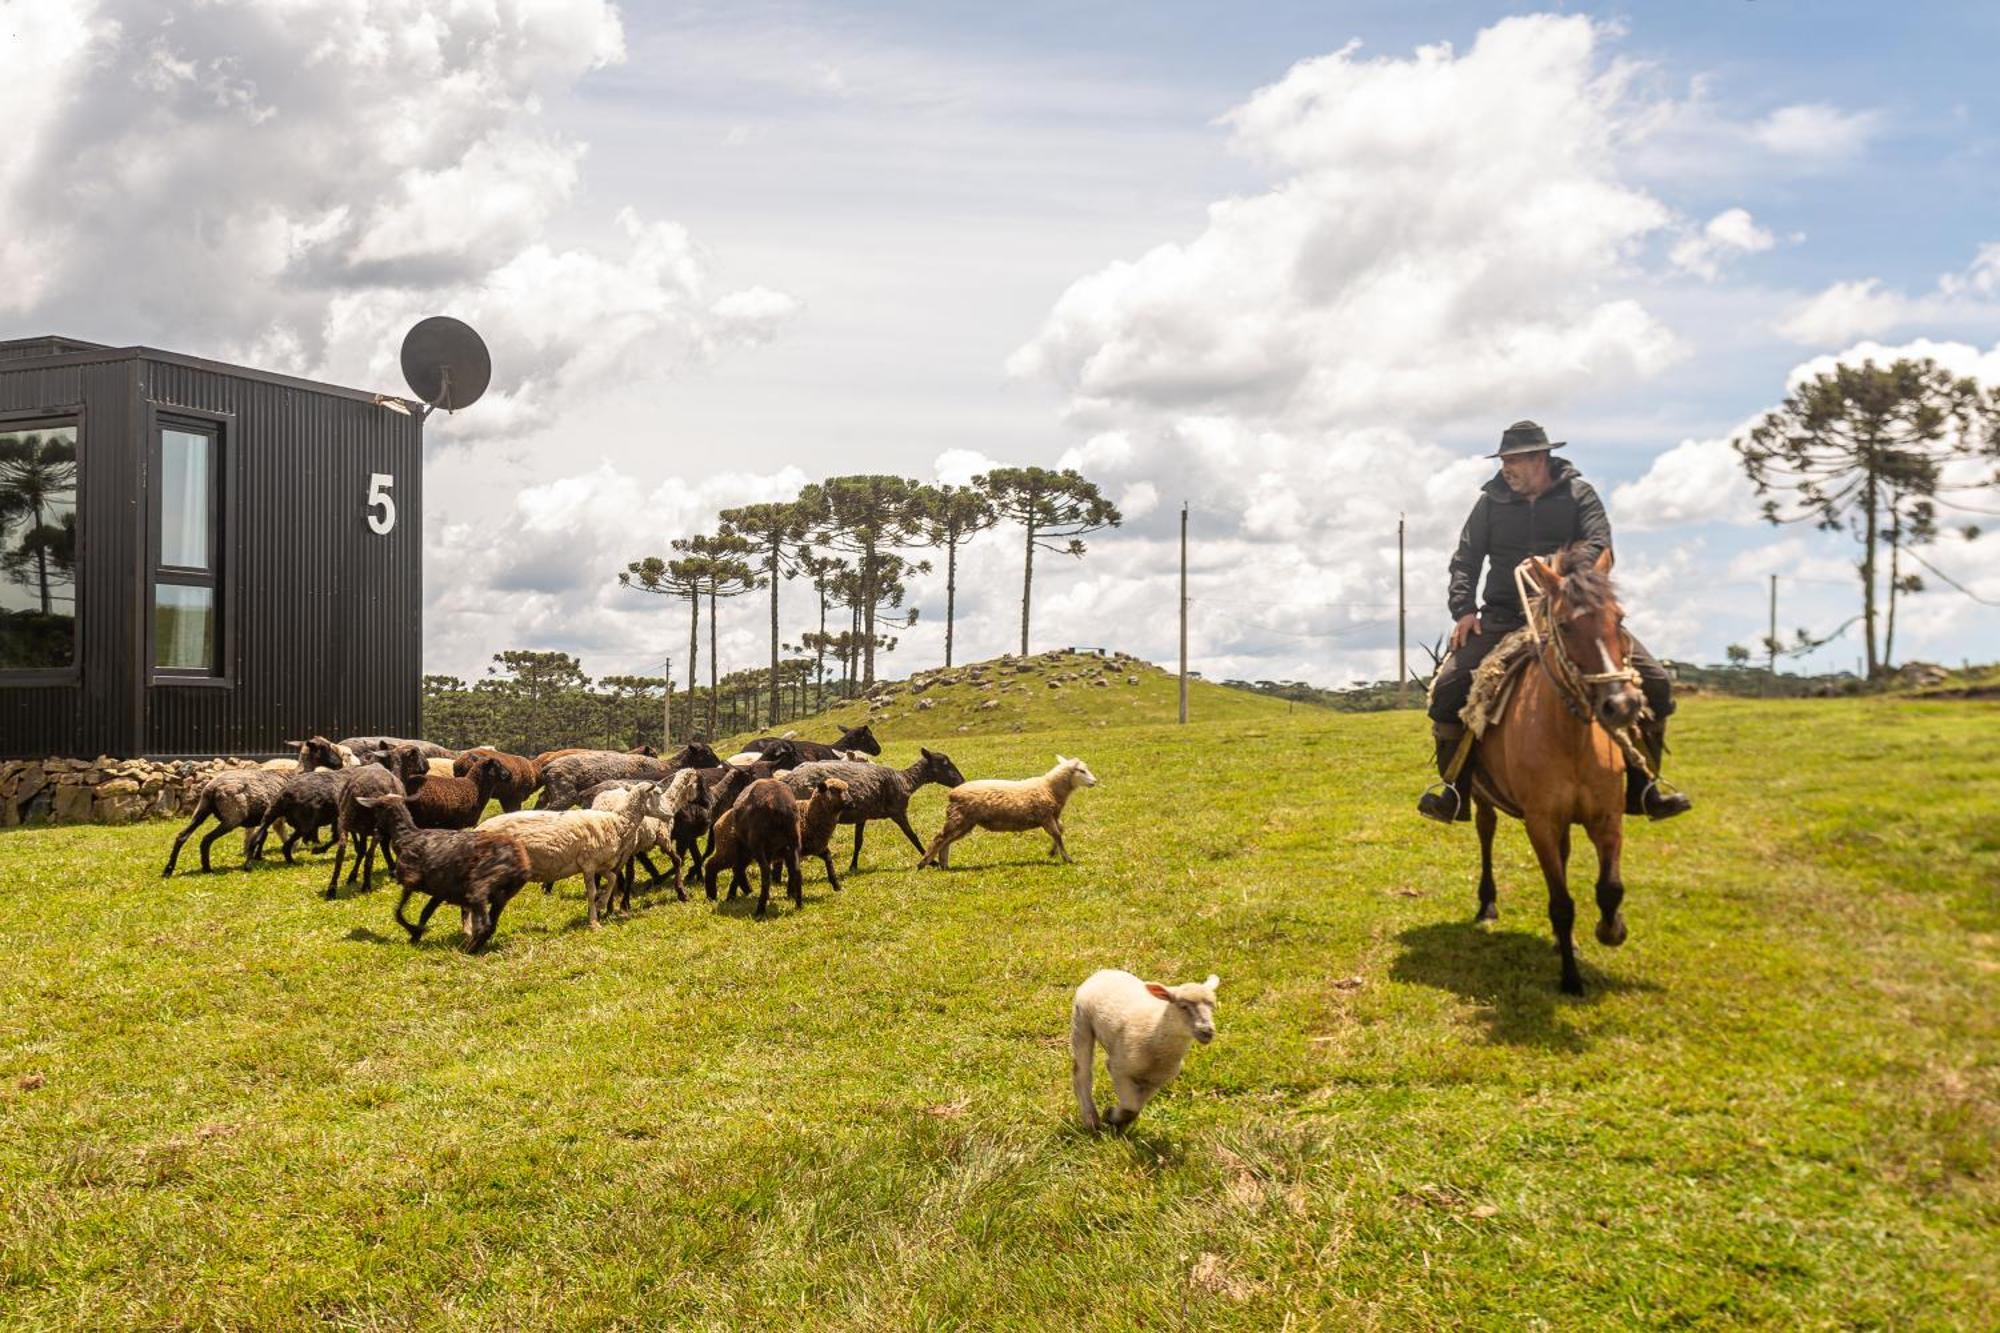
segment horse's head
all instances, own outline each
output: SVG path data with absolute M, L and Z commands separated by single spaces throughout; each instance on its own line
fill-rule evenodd
M 1569 547 L 1558 553 L 1553 561 L 1530 558 L 1531 575 L 1547 599 L 1548 624 L 1585 689 L 1594 717 L 1609 730 L 1626 727 L 1636 720 L 1645 703 L 1627 659 L 1628 641 L 1623 629 L 1623 616 L 1609 576 L 1613 558 L 1608 547 L 1592 561 L 1579 548 Z

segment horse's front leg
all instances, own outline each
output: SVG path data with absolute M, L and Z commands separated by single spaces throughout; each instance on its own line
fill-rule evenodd
M 1493 842 L 1497 827 L 1497 814 L 1489 803 L 1475 798 L 1475 822 L 1481 848 L 1481 876 L 1478 887 L 1478 908 L 1475 923 L 1498 920 L 1496 887 L 1493 872 Z
M 1595 931 L 1597 941 L 1609 947 L 1621 946 L 1627 936 L 1627 929 L 1620 909 L 1624 893 L 1621 864 L 1622 852 L 1622 818 L 1615 813 L 1589 826 L 1588 832 L 1598 857 L 1598 875 L 1595 892 L 1601 918 Z
M 1575 956 L 1573 937 L 1575 904 L 1567 888 L 1566 870 L 1569 842 L 1567 825 L 1559 825 L 1549 818 L 1531 816 L 1527 822 L 1528 833 L 1548 887 L 1549 897 L 1549 916 L 1561 956 L 1561 990 L 1568 995 L 1583 995 L 1583 987 Z

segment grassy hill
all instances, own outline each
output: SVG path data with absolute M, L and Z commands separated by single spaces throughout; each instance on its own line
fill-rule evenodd
M 2000 708 L 1989 702 L 1692 700 L 1677 722 L 1674 773 L 1700 801 L 1688 819 L 1629 828 L 1626 947 L 1583 946 L 1587 998 L 1559 997 L 1539 878 L 1517 827 L 1502 830 L 1500 925 L 1473 928 L 1474 839 L 1413 816 L 1430 748 L 1417 715 L 1332 713 L 1197 685 L 1192 726 L 1174 726 L 1172 677 L 1121 671 L 1111 685 L 904 687 L 875 709 L 890 762 L 944 747 L 970 777 L 1041 772 L 1056 750 L 1084 755 L 1104 781 L 1070 807 L 1071 867 L 1047 863 L 1040 838 L 974 835 L 947 874 L 913 871 L 909 845 L 880 827 L 839 895 L 808 873 L 806 908 L 766 919 L 656 892 L 636 916 L 591 933 L 576 886 L 518 897 L 485 957 L 459 952 L 449 910 L 422 948 L 405 942 L 383 891 L 321 902 L 324 865 L 158 879 L 171 827 L 28 829 L 0 833 L 0 1321 L 14 1326 L 719 1327 L 1213 1327 L 1758 1325 L 1982 1326 L 2000 1295 Z M 1218 1032 L 1126 1137 L 1078 1134 L 1066 1067 L 1069 993 L 1100 965 L 1173 981 L 1221 973 Z M 927 834 L 943 808 L 933 787 L 912 811 Z
M 878 683 L 871 697 L 846 701 L 820 715 L 786 722 L 778 730 L 829 742 L 847 727 L 869 720 L 880 737 L 917 736 L 947 744 L 958 736 L 983 737 L 1053 731 L 1084 738 L 1105 730 L 1178 723 L 1178 676 L 1131 656 L 1059 651 L 916 673 L 910 679 Z M 1266 724 L 1297 710 L 1292 704 L 1197 680 L 1190 680 L 1190 720 L 1218 724 Z M 750 730 L 729 737 L 720 744 L 739 743 L 768 731 Z

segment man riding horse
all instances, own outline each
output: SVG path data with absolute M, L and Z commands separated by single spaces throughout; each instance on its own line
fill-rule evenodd
M 1611 546 L 1611 528 L 1598 495 L 1571 463 L 1550 454 L 1566 442 L 1551 443 L 1542 426 L 1522 420 L 1505 429 L 1498 452 L 1501 473 L 1484 484 L 1450 561 L 1449 609 L 1455 620 L 1449 650 L 1431 690 L 1430 709 L 1440 774 L 1446 777 L 1466 731 L 1459 715 L 1468 698 L 1475 668 L 1506 636 L 1527 623 L 1513 574 L 1526 556 L 1548 556 L 1567 546 L 1581 546 L 1593 557 Z M 1640 741 L 1656 775 L 1664 748 L 1666 719 L 1674 709 L 1670 679 L 1659 663 L 1633 638 L 1626 660 L 1638 672 L 1649 715 L 1639 726 Z M 1692 808 L 1687 796 L 1666 789 L 1637 768 L 1627 771 L 1627 812 L 1664 820 Z M 1464 766 L 1455 781 L 1426 792 L 1419 801 L 1420 813 L 1445 823 L 1469 817 L 1468 785 Z M 1482 595 L 1478 583 L 1482 564 L 1490 564 Z

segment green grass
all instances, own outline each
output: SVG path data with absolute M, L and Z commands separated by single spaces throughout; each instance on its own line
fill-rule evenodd
M 882 1327 L 1991 1326 L 2000 1291 L 2000 709 L 1987 702 L 1692 700 L 1677 721 L 1672 771 L 1699 800 L 1693 817 L 1627 829 L 1629 944 L 1614 953 L 1583 937 L 1587 998 L 1560 998 L 1540 883 L 1518 826 L 1502 827 L 1500 926 L 1472 928 L 1475 840 L 1413 815 L 1429 745 L 1420 714 L 1331 714 L 1202 686 L 1190 728 L 1172 726 L 1173 682 L 1151 673 L 1140 684 L 1025 691 L 986 711 L 964 685 L 889 704 L 887 759 L 943 747 L 970 776 L 1039 773 L 1057 750 L 1084 755 L 1103 780 L 1070 807 L 1072 868 L 1046 863 L 1040 838 L 974 835 L 949 874 L 911 872 L 915 852 L 883 825 L 839 896 L 809 873 L 807 907 L 764 920 L 656 894 L 635 917 L 590 933 L 576 885 L 514 901 L 487 956 L 463 956 L 449 908 L 422 948 L 404 941 L 384 892 L 320 901 L 325 866 L 156 878 L 173 828 L 33 829 L 0 834 L 0 1319 L 17 1326 Z M 1126 1137 L 1078 1134 L 1067 1079 L 1067 999 L 1083 975 L 1112 964 L 1171 981 L 1221 973 L 1218 1031 Z M 937 827 L 943 797 L 928 788 L 913 811 L 920 831 Z

